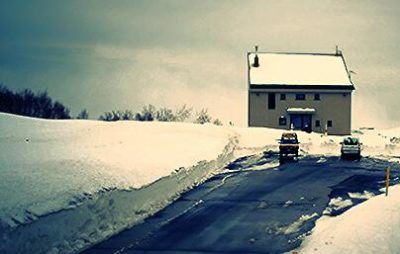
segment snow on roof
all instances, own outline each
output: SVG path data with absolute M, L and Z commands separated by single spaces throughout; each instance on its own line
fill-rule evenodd
M 315 113 L 315 109 L 313 108 L 288 108 L 287 111 L 287 113 L 307 113 L 311 114 Z
M 334 85 L 353 86 L 349 77 L 345 63 L 342 55 L 328 54 L 279 53 L 252 52 L 248 54 L 248 58 L 250 67 L 249 74 L 249 81 L 251 85 Z M 259 62 L 259 66 L 255 68 L 254 63 L 256 54 L 258 56 Z

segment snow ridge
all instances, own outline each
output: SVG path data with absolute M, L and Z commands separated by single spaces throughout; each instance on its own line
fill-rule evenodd
M 93 195 L 88 195 L 83 198 L 78 199 L 73 208 L 69 208 L 42 216 L 27 224 L 16 227 L 1 225 L 0 229 L 2 241 L 0 248 L 1 253 L 77 253 L 88 247 L 140 222 L 163 208 L 178 198 L 180 194 L 196 186 L 215 174 L 222 170 L 223 166 L 233 159 L 233 153 L 238 141 L 235 137 L 231 137 L 228 143 L 222 152 L 215 160 L 198 162 L 198 164 L 187 169 L 182 169 L 158 180 L 140 189 L 120 190 L 121 189 L 102 190 Z

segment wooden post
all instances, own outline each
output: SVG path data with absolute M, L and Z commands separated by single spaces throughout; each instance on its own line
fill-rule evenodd
M 388 196 L 388 191 L 390 180 L 390 167 L 391 166 L 387 167 L 386 172 L 386 190 L 385 195 Z

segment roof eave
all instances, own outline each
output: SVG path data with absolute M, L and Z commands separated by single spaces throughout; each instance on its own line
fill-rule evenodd
M 355 89 L 354 85 L 303 85 L 283 84 L 250 84 L 249 87 L 251 89 L 295 89 L 316 90 L 355 90 Z

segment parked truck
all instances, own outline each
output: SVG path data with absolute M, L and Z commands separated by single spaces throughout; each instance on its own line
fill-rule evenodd
M 284 162 L 285 160 L 292 159 L 297 159 L 299 154 L 299 142 L 297 136 L 297 134 L 293 132 L 285 132 L 287 133 L 283 133 L 279 142 L 279 156 L 280 162 Z
M 359 139 L 352 137 L 346 137 L 341 143 L 341 158 L 344 159 L 350 159 L 352 158 L 360 160 L 361 158 L 361 144 L 359 140 Z

